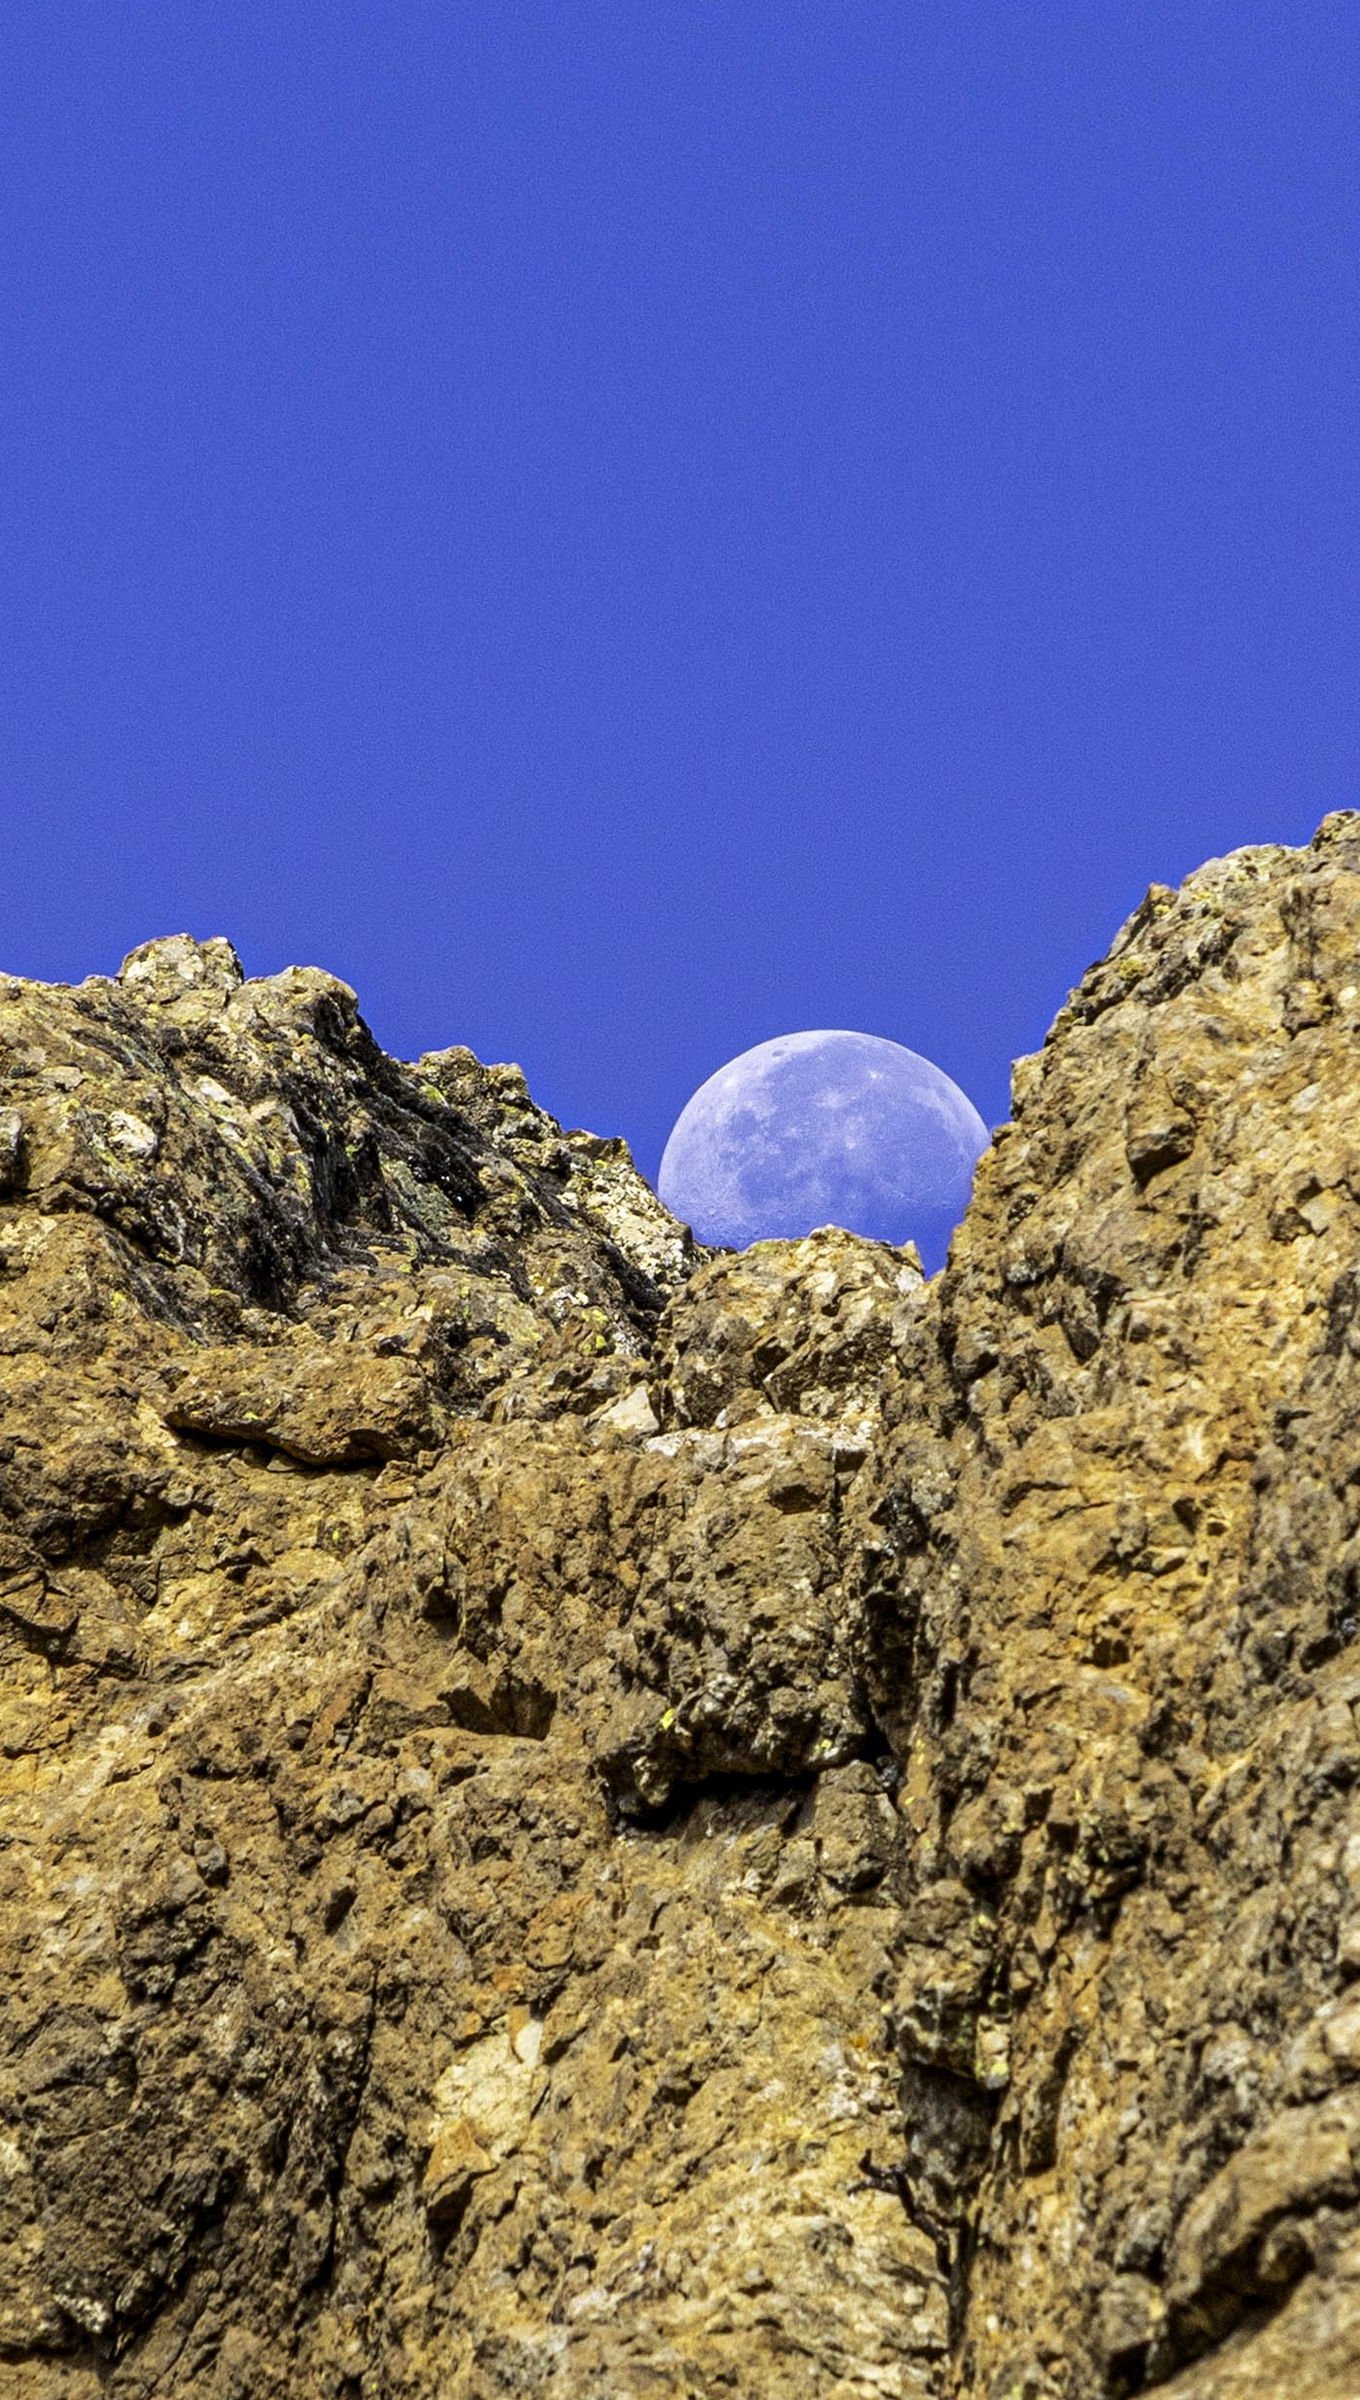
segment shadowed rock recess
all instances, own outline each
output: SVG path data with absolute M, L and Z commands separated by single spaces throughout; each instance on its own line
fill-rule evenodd
M 1246 850 L 1145 901 L 1027 1062 L 944 1275 L 839 1231 L 708 1257 L 667 1216 L 618 1143 L 563 1131 L 532 1104 L 519 1073 L 453 1049 L 401 1066 L 376 1048 L 346 987 L 312 969 L 246 982 L 227 943 L 168 939 L 75 989 L 0 980 L 0 2381 L 18 2400 L 1106 2400 L 1357 2400 L 1360 2335 L 1360 817 L 1334 816 L 1307 851 Z

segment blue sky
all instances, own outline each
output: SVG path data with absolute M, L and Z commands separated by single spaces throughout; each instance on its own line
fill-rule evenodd
M 386 0 L 380 10 L 312 0 L 10 0 L 1 37 L 0 383 L 0 966 L 77 979 L 157 931 L 228 932 L 254 972 L 312 960 L 353 981 L 378 1036 L 405 1055 L 455 1039 L 524 1064 L 537 1096 L 569 1121 L 628 1133 L 649 1173 L 685 1097 L 729 1055 L 782 1031 L 825 1023 L 888 1035 L 932 1056 L 997 1120 L 1009 1070 L 1145 888 L 1243 841 L 1305 838 L 1323 812 L 1356 801 L 1360 573 L 1360 23 L 1351 7 L 888 4 Z

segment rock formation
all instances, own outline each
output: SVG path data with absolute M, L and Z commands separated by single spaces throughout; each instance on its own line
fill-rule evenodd
M 402 1066 L 376 1048 L 346 987 L 311 969 L 248 983 L 225 942 L 157 941 L 78 989 L 0 984 L 0 2388 L 25 2400 L 1010 2400 L 1357 2400 L 1360 2352 L 1360 817 L 1335 817 L 1307 851 L 1246 850 L 1145 901 L 1027 1062 L 945 1273 L 927 1286 L 913 1257 L 835 1232 L 708 1257 L 666 1215 L 618 1143 L 563 1131 L 532 1104 L 520 1075 L 452 1049 Z

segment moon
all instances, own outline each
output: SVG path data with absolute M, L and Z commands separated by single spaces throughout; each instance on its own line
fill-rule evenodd
M 984 1121 L 959 1087 L 929 1060 L 892 1040 L 850 1031 L 822 1030 L 785 1034 L 749 1049 L 708 1077 L 685 1106 L 665 1146 L 657 1186 L 664 1204 L 705 1244 L 737 1249 L 771 1237 L 796 1238 L 829 1223 L 895 1245 L 915 1241 L 928 1273 L 943 1263 L 952 1233 L 968 1201 L 975 1165 L 990 1139 Z

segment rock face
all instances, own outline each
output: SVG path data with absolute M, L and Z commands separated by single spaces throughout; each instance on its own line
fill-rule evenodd
M 157 942 L 78 990 L 0 981 L 0 2377 L 16 2400 L 713 2400 L 1114 2400 L 1154 2388 L 1191 2400 L 1356 2400 L 1360 2377 L 1360 818 L 1339 817 L 1303 852 L 1245 851 L 1146 901 L 1026 1063 L 944 1276 L 926 1286 L 912 1257 L 833 1231 L 708 1258 L 667 1217 L 618 1144 L 562 1131 L 531 1104 L 520 1075 L 451 1050 L 402 1067 L 376 1049 L 345 986 L 312 970 L 246 983 L 226 943 Z

